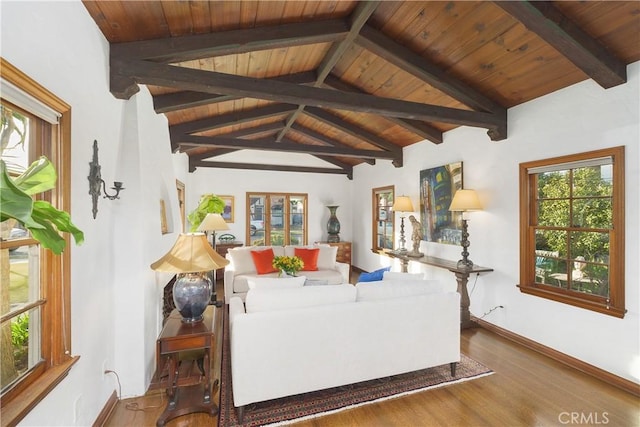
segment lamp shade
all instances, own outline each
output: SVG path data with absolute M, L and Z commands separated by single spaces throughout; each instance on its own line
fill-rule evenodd
M 229 262 L 215 251 L 208 242 L 204 233 L 188 233 L 186 234 L 180 234 L 176 242 L 169 252 L 150 266 L 154 270 L 163 272 L 186 273 L 208 271 L 218 269 L 226 266 Z
M 396 197 L 393 205 L 392 208 L 393 211 L 402 212 L 413 212 L 414 210 L 413 205 L 410 198 L 407 196 L 402 195 L 404 196 L 400 196 Z
M 199 231 L 214 231 L 229 230 L 229 226 L 224 219 L 221 214 L 213 213 L 208 213 L 197 229 Z
M 456 192 L 452 201 L 449 208 L 449 211 L 456 211 L 461 212 L 477 210 L 482 210 L 482 206 L 475 191 L 473 190 L 461 189 Z

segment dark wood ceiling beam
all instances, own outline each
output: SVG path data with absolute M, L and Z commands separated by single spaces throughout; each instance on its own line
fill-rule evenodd
M 494 3 L 512 16 L 528 29 L 536 34 L 564 56 L 586 74 L 604 88 L 609 88 L 625 83 L 627 79 L 625 64 L 558 10 L 550 1 L 496 1 Z
M 317 158 L 324 161 L 339 167 L 344 170 L 348 172 L 348 175 L 350 179 L 352 178 L 353 168 L 351 164 L 344 162 L 329 156 L 315 155 L 313 155 Z
M 230 113 L 219 116 L 205 118 L 189 122 L 169 126 L 169 129 L 172 141 L 172 147 L 174 144 L 173 139 L 173 135 L 178 135 L 188 133 L 195 133 L 219 128 L 227 126 L 249 122 L 254 120 L 263 119 L 284 114 L 295 110 L 296 106 L 284 104 L 271 104 L 266 106 L 250 110 Z
M 349 145 L 333 139 L 298 124 L 294 124 L 291 129 L 317 141 L 328 144 L 332 146 L 335 146 L 349 148 L 351 147 Z M 361 159 L 370 164 L 375 164 L 375 159 Z
M 248 163 L 218 162 L 204 161 L 194 161 L 189 163 L 190 172 L 193 172 L 197 167 L 220 168 L 234 169 L 255 170 L 271 171 L 290 172 L 320 173 L 323 174 L 342 174 L 347 175 L 349 179 L 352 179 L 352 171 L 336 168 L 306 167 L 298 166 L 276 165 L 272 165 Z
M 173 63 L 225 55 L 245 53 L 253 51 L 273 49 L 320 43 L 335 42 L 345 37 L 349 30 L 347 23 L 343 20 L 326 20 L 324 21 L 304 22 L 202 34 L 149 40 L 111 44 L 110 55 L 117 57 L 131 59 L 144 59 L 156 62 Z
M 390 159 L 394 160 L 397 155 L 391 152 L 382 150 L 366 150 L 347 148 L 283 142 L 277 143 L 269 139 L 254 139 L 250 140 L 220 137 L 212 137 L 189 135 L 184 134 L 176 137 L 178 145 L 213 147 L 222 148 L 245 149 L 311 154 L 326 155 L 331 155 L 345 157 Z
M 432 142 L 436 144 L 439 144 L 443 142 L 443 136 L 442 131 L 424 122 L 415 120 L 390 117 L 386 117 L 386 119 Z M 357 87 L 342 81 L 333 75 L 328 75 L 324 82 L 326 86 L 346 92 L 365 93 Z
M 392 143 L 377 136 L 360 127 L 350 123 L 330 113 L 318 108 L 312 107 L 308 107 L 305 112 L 307 115 L 328 125 L 338 129 L 347 134 L 383 149 L 395 153 L 396 158 L 393 161 L 394 166 L 399 167 L 403 166 L 403 152 L 402 148 L 397 146 Z
M 217 103 L 233 100 L 241 99 L 241 96 L 213 94 L 190 91 L 182 91 L 178 92 L 153 96 L 154 109 L 156 113 L 163 113 Z M 273 80 L 283 81 L 298 84 L 304 84 L 316 82 L 316 72 L 310 71 L 275 77 Z
M 237 151 L 238 150 L 233 149 L 229 149 L 219 148 L 212 151 L 196 154 L 191 154 L 187 153 L 188 156 L 190 161 L 193 160 L 203 160 L 208 158 L 215 157 Z
M 150 84 L 211 93 L 228 94 L 300 105 L 301 104 L 324 108 L 338 109 L 387 116 L 488 128 L 491 139 L 506 139 L 506 111 L 501 114 L 463 110 L 375 96 L 365 94 L 345 93 L 329 89 L 312 87 L 280 82 L 185 68 L 142 61 L 133 61 L 123 60 L 111 57 L 111 76 L 126 76 L 132 78 L 139 84 Z M 119 93 L 113 93 L 117 97 L 121 97 Z
M 350 29 L 344 40 L 334 43 L 328 53 L 326 54 L 317 70 L 317 77 L 314 86 L 319 88 L 336 64 L 344 54 L 353 44 L 360 30 L 378 6 L 379 1 L 367 1 L 358 3 L 355 9 L 350 16 Z M 277 140 L 280 141 L 289 130 L 291 126 L 297 119 L 304 109 L 306 105 L 302 104 L 288 119 L 285 127 L 278 135 Z
M 500 113 L 506 109 L 493 100 L 481 94 L 469 86 L 448 74 L 439 67 L 377 30 L 370 26 L 364 26 L 356 42 L 357 44 L 405 71 L 424 81 L 439 90 L 475 110 Z
M 283 127 L 283 122 L 274 122 L 267 124 L 241 129 L 223 134 L 226 137 L 244 137 L 249 136 L 262 135 L 266 133 L 275 132 Z M 214 149 L 216 150 L 198 154 L 188 154 L 190 159 L 200 160 L 212 157 L 216 157 L 225 154 L 236 151 L 235 149 Z

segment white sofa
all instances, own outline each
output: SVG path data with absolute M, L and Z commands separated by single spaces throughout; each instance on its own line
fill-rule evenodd
M 451 363 L 452 376 L 455 376 L 455 365 L 460 359 L 460 298 L 454 287 L 443 285 L 438 282 L 422 280 L 405 281 L 389 280 L 351 285 L 307 286 L 291 289 L 251 289 L 246 298 L 246 306 L 239 297 L 232 298 L 229 306 L 232 380 L 234 402 L 240 419 L 247 404 L 394 375 Z
M 296 248 L 319 248 L 317 271 L 302 271 L 298 274 L 316 281 L 325 281 L 330 285 L 349 283 L 349 264 L 336 262 L 337 248 L 327 245 L 311 245 L 309 246 L 252 246 L 232 248 L 227 252 L 226 257 L 230 262 L 225 268 L 224 279 L 224 289 L 225 303 L 228 304 L 233 296 L 240 296 L 244 302 L 246 294 L 249 289 L 248 281 L 253 278 L 260 277 L 278 277 L 279 273 L 258 274 L 251 256 L 250 251 L 272 249 L 275 256 L 293 256 Z

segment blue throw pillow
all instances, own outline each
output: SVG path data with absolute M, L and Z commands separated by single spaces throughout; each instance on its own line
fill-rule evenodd
M 383 273 L 386 271 L 390 271 L 390 267 L 386 267 L 386 268 L 379 269 L 372 272 L 367 273 L 365 272 L 361 273 L 361 274 L 358 279 L 358 282 L 364 282 L 379 281 L 383 279 Z

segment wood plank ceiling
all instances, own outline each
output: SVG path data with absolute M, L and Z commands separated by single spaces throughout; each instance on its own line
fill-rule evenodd
M 443 144 L 443 132 L 461 125 L 485 128 L 492 141 L 508 140 L 507 109 L 586 79 L 592 79 L 604 89 L 626 83 L 626 64 L 640 60 L 640 1 L 495 2 L 479 1 L 96 1 L 82 1 L 110 44 L 111 91 L 117 98 L 128 99 L 139 90 L 138 84 L 146 84 L 153 97 L 155 112 L 167 115 L 172 151 L 184 151 L 189 157 L 190 172 L 200 167 L 278 170 L 345 174 L 351 179 L 353 165 L 387 159 L 400 168 L 403 162 L 402 147 L 424 140 Z M 322 160 L 326 167 L 309 167 L 225 161 L 225 155 L 238 150 L 259 150 L 306 153 Z

